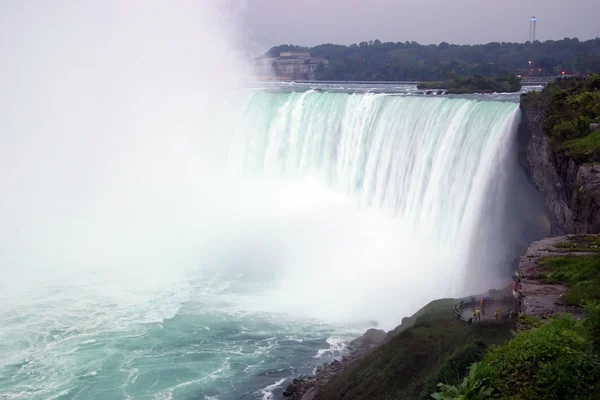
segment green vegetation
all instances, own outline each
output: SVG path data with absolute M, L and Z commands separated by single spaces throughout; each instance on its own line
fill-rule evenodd
M 590 134 L 581 138 L 573 139 L 565 144 L 565 148 L 569 150 L 569 152 L 575 159 L 584 161 L 588 159 L 598 160 L 600 157 L 600 130 L 596 130 Z
M 541 326 L 542 323 L 540 319 L 521 313 L 518 318 L 519 320 L 519 325 L 521 326 L 522 330 L 527 330 L 535 328 Z
M 545 269 L 538 277 L 541 282 L 560 282 L 567 286 L 567 291 L 563 296 L 563 301 L 569 305 L 582 306 L 589 301 L 596 301 L 600 300 L 600 255 L 587 255 L 583 256 L 544 257 L 537 262 Z
M 569 252 L 600 252 L 600 235 L 576 235 L 571 237 L 569 241 L 563 242 L 558 243 L 555 247 L 560 251 Z
M 495 398 L 508 399 L 600 399 L 600 305 L 600 254 L 576 256 L 543 257 L 538 262 L 542 269 L 538 279 L 543 282 L 564 284 L 568 290 L 562 297 L 566 304 L 585 308 L 585 320 L 578 320 L 568 315 L 552 319 L 545 323 L 538 319 L 521 314 L 518 319 L 523 330 L 503 345 L 491 347 L 481 361 L 472 365 L 467 376 L 458 382 L 440 377 L 438 385 L 439 391 L 432 396 L 436 400 L 464 399 L 482 400 Z M 600 235 L 576 235 L 556 246 L 571 251 L 586 251 L 597 248 L 600 241 Z
M 265 56 L 276 57 L 283 51 L 310 51 L 312 56 L 329 59 L 329 66 L 320 68 L 316 73 L 319 80 L 399 81 L 442 81 L 453 75 L 460 76 L 485 75 L 492 76 L 513 75 L 517 73 L 530 74 L 528 61 L 532 61 L 533 74 L 541 76 L 557 76 L 564 70 L 569 74 L 581 74 L 589 72 L 600 72 L 600 39 L 580 42 L 577 38 L 564 40 L 528 43 L 503 43 L 494 42 L 483 45 L 455 45 L 443 42 L 438 45 L 422 45 L 416 42 L 382 42 L 378 40 L 363 42 L 349 46 L 330 44 L 324 44 L 310 48 L 289 45 L 275 46 L 267 52 Z
M 468 375 L 460 383 L 455 385 L 446 383 L 439 383 L 438 385 L 441 391 L 433 394 L 432 397 L 437 400 L 468 399 L 485 399 L 490 398 L 493 392 L 491 385 L 491 370 L 488 365 L 481 363 L 475 363 L 470 366 Z
M 600 75 L 592 75 L 587 79 L 574 79 L 560 80 L 546 85 L 541 92 L 533 92 L 522 96 L 522 104 L 526 106 L 531 105 L 544 110 L 541 124 L 545 133 L 550 137 L 550 141 L 556 150 L 569 153 L 577 162 L 581 163 L 600 160 L 600 129 L 590 133 L 590 124 L 600 122 Z
M 515 325 L 508 320 L 467 324 L 454 318 L 451 306 L 458 300 L 442 299 L 431 303 L 403 323 L 404 327 L 389 341 L 342 374 L 334 377 L 319 395 L 319 399 L 400 399 L 471 400 L 502 399 L 528 400 L 547 399 L 600 399 L 600 306 L 595 302 L 585 302 L 585 319 L 579 320 L 567 315 L 545 321 L 519 314 L 520 324 L 526 328 L 515 334 L 512 330 Z M 565 282 L 582 282 L 591 278 L 593 268 L 581 264 L 577 268 L 569 258 L 568 264 L 550 267 L 555 275 Z M 581 236 L 574 239 L 581 243 L 595 243 L 598 237 Z M 600 255 L 575 257 L 581 261 L 591 257 L 600 264 Z M 589 293 L 582 297 L 581 301 L 597 298 L 595 294 Z M 569 257 L 554 257 L 553 260 L 563 260 Z M 552 264 L 549 258 L 543 261 L 548 265 Z
M 441 82 L 423 82 L 418 85 L 418 89 L 445 89 L 447 94 L 468 94 L 472 93 L 517 92 L 521 90 L 520 79 L 515 76 L 486 77 L 479 75 L 465 77 L 455 77 L 449 80 Z
M 452 308 L 458 301 L 454 299 L 445 299 L 432 302 L 406 321 L 399 333 L 386 343 L 341 375 L 334 377 L 325 389 L 320 399 L 337 399 L 341 397 L 351 399 L 395 399 L 430 399 L 431 394 L 437 389 L 437 383 L 441 380 L 451 383 L 459 383 L 467 372 L 469 365 L 482 359 L 487 348 L 493 344 L 500 344 L 508 340 L 515 323 L 506 320 L 480 323 L 470 325 L 455 318 Z
M 589 304 L 586 308 L 586 319 L 580 322 L 569 316 L 560 317 L 518 334 L 504 345 L 492 347 L 482 361 L 471 366 L 468 375 L 458 384 L 439 383 L 440 391 L 431 397 L 439 400 L 460 399 L 482 400 L 495 398 L 508 399 L 589 399 L 600 398 L 600 362 L 598 350 L 600 349 L 600 307 L 596 304 Z

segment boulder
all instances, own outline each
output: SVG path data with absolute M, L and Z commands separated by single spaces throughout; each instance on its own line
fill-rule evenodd
M 315 387 L 314 387 L 310 389 L 301 397 L 301 400 L 314 400 L 318 393 L 318 389 Z
M 366 331 L 362 336 L 350 342 L 350 345 L 355 348 L 364 348 L 372 346 L 377 346 L 383 343 L 387 335 L 385 331 L 372 328 Z
M 284 397 L 288 397 L 292 396 L 296 389 L 294 383 L 290 383 L 286 388 L 283 394 Z M 296 379 L 293 380 L 296 381 Z
M 378 345 L 383 343 L 386 337 L 386 332 L 380 329 L 376 329 L 370 328 L 372 329 L 367 330 L 363 336 L 362 336 L 364 344 L 374 344 Z

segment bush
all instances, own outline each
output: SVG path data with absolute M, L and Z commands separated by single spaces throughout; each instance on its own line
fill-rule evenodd
M 535 328 L 541 326 L 541 320 L 537 318 L 527 315 L 523 313 L 520 313 L 518 317 L 519 321 L 519 325 L 521 326 L 522 330 L 527 330 Z
M 543 130 L 549 137 L 552 144 L 556 150 L 563 152 L 568 151 L 578 163 L 600 160 L 600 132 L 589 133 L 589 124 L 600 119 L 600 75 L 592 75 L 587 79 L 578 79 L 560 80 L 546 85 L 541 92 L 527 94 L 522 96 L 522 105 L 540 108 L 544 111 L 541 123 Z
M 600 398 L 600 367 L 598 350 L 600 349 L 600 307 L 596 303 L 586 306 L 586 319 L 582 322 L 568 316 L 553 319 L 535 328 L 520 333 L 502 346 L 493 347 L 480 363 L 474 364 L 467 377 L 458 385 L 439 384 L 440 391 L 432 396 L 437 400 L 457 399 L 485 399 L 492 398 L 532 400 L 543 399 L 593 399 Z
M 578 162 L 582 163 L 593 158 L 595 160 L 600 159 L 600 130 L 597 130 L 592 133 L 584 137 L 568 141 L 563 147 L 568 150 L 572 157 Z
M 486 346 L 484 342 L 479 339 L 456 350 L 447 360 L 443 362 L 436 374 L 434 374 L 426 381 L 424 390 L 421 395 L 420 399 L 424 400 L 430 398 L 430 394 L 435 392 L 439 382 L 449 385 L 456 385 L 460 383 L 462 379 L 466 374 L 472 364 L 482 359 L 485 353 Z
M 537 328 L 519 334 L 503 346 L 492 349 L 483 361 L 490 366 L 494 377 L 493 388 L 505 398 L 512 396 L 524 399 L 573 399 L 582 394 L 597 390 L 595 385 L 599 378 L 598 358 L 593 352 L 587 335 L 581 325 L 571 317 L 563 317 L 552 320 Z
M 431 396 L 437 400 L 485 400 L 492 397 L 493 390 L 491 386 L 491 382 L 493 374 L 491 369 L 488 365 L 481 363 L 474 363 L 469 369 L 469 373 L 458 386 L 439 383 L 440 392 L 435 393 Z
M 600 305 L 596 302 L 588 302 L 585 308 L 585 312 L 586 318 L 583 323 L 585 329 L 588 334 L 588 337 L 594 347 L 594 350 L 598 353 L 600 353 Z

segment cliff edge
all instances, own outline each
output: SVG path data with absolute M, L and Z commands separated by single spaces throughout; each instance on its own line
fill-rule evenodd
M 570 233 L 592 233 L 600 231 L 600 163 L 592 162 L 593 157 L 574 156 L 575 151 L 567 146 L 553 142 L 544 129 L 544 122 L 552 112 L 549 107 L 553 97 L 544 93 L 540 94 L 523 94 L 520 102 L 521 118 L 518 134 L 518 157 L 520 166 L 524 169 L 530 181 L 542 194 L 552 224 L 551 235 L 562 235 Z
M 546 238 L 532 243 L 525 254 L 520 259 L 518 271 L 519 281 L 517 290 L 518 294 L 520 312 L 528 316 L 545 319 L 560 313 L 566 312 L 580 319 L 583 315 L 582 308 L 574 304 L 564 297 L 568 290 L 568 284 L 561 277 L 568 275 L 563 271 L 555 272 L 554 276 L 550 276 L 551 267 L 548 262 L 554 260 L 559 260 L 564 270 L 565 261 L 571 260 L 575 257 L 584 257 L 598 254 L 599 248 L 597 244 L 598 239 L 597 235 L 568 235 Z

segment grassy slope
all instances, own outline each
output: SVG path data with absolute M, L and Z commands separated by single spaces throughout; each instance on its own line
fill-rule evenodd
M 582 306 L 588 301 L 600 301 L 600 254 L 592 254 L 594 255 L 571 256 L 557 256 L 546 257 L 539 260 L 538 264 L 543 267 L 543 272 L 539 274 L 538 278 L 543 282 L 559 282 L 565 284 L 568 288 L 567 292 L 563 295 L 564 302 L 569 305 Z M 577 250 L 585 250 L 583 243 L 575 243 Z M 595 246 L 593 250 L 598 249 Z M 595 239 L 592 243 L 596 243 Z
M 439 380 L 459 381 L 465 373 L 469 364 L 482 358 L 484 349 L 489 345 L 502 343 L 506 341 L 514 325 L 508 321 L 494 322 L 485 322 L 469 325 L 454 318 L 451 306 L 458 301 L 453 299 L 444 299 L 432 302 L 412 317 L 405 325 L 413 325 L 405 329 L 341 376 L 334 378 L 329 384 L 320 398 L 325 399 L 337 399 L 341 398 L 354 399 L 426 399 L 434 391 Z

